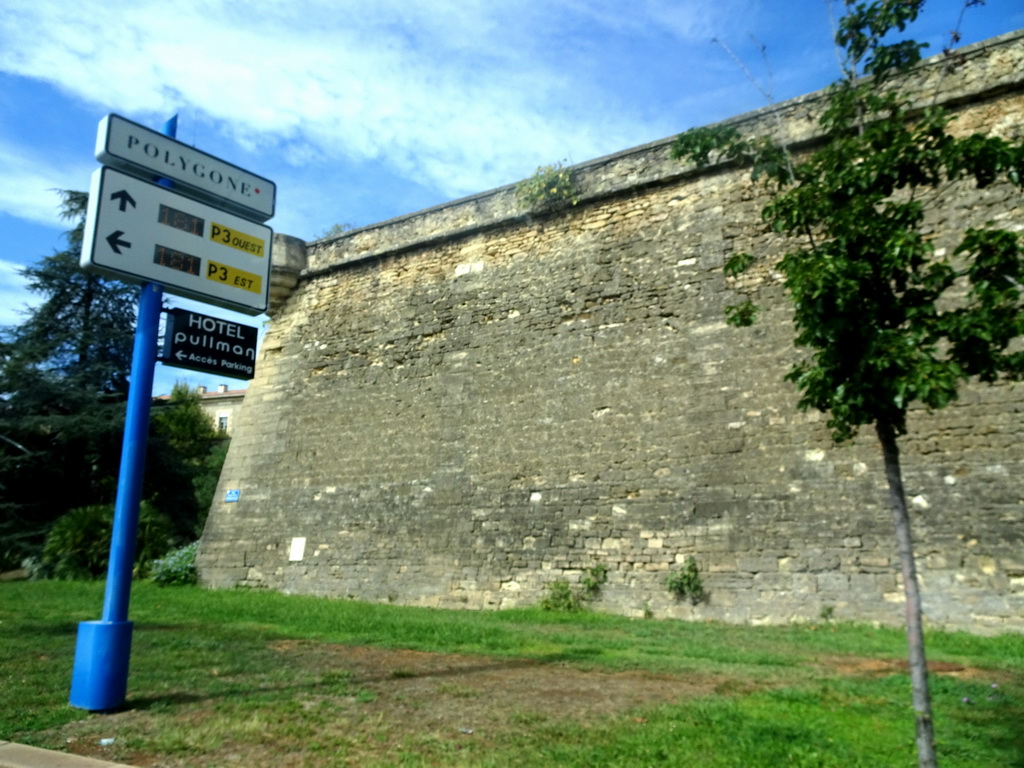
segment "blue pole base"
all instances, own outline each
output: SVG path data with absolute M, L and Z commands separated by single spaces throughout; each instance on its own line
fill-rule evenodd
M 118 708 L 125 702 L 133 622 L 86 621 L 79 623 L 75 658 L 69 702 L 71 706 L 91 711 L 104 711 Z

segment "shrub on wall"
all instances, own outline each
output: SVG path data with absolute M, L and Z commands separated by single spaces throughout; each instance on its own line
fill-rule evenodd
M 608 567 L 602 563 L 598 563 L 587 570 L 581 580 L 581 589 L 577 590 L 572 588 L 568 581 L 558 580 L 547 585 L 547 593 L 540 603 L 541 609 L 549 611 L 576 612 L 583 609 L 587 602 L 597 598 L 603 585 L 607 582 Z
M 665 583 L 666 588 L 679 599 L 688 599 L 694 605 L 698 604 L 707 596 L 694 558 L 686 557 L 682 568 L 669 574 L 666 578 Z
M 516 197 L 522 206 L 532 209 L 554 208 L 564 204 L 577 205 L 581 199 L 571 171 L 559 162 L 551 165 L 539 167 L 533 176 L 519 183 L 516 188 Z

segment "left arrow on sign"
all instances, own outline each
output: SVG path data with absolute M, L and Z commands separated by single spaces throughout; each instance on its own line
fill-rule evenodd
M 121 190 L 111 194 L 111 200 L 119 200 L 119 209 L 121 212 L 125 212 L 128 206 L 136 207 L 136 202 L 126 190 Z
M 131 248 L 131 243 L 127 241 L 120 239 L 125 233 L 121 230 L 117 230 L 108 236 L 106 240 L 109 245 L 114 252 L 119 255 L 123 252 L 119 249 L 122 247 Z

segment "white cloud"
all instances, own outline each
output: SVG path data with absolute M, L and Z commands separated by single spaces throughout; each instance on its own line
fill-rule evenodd
M 78 171 L 69 169 L 66 164 L 58 163 L 7 143 L 0 143 L 0 168 L 4 168 L 0 184 L 0 210 L 18 218 L 51 227 L 67 228 L 60 216 L 60 201 L 59 190 L 76 187 L 68 182 L 69 178 L 79 181 L 77 189 L 87 188 L 90 170 L 84 162 Z
M 23 266 L 9 261 L 0 260 L 0 326 L 11 326 L 21 324 L 25 319 L 25 313 L 28 307 L 36 305 L 40 302 L 40 297 L 28 290 L 28 281 L 19 273 Z
M 289 158 L 361 162 L 381 160 L 395 172 L 416 178 L 452 197 L 520 179 L 539 164 L 570 156 L 580 161 L 665 135 L 673 129 L 667 119 L 653 121 L 621 106 L 586 66 L 614 67 L 614 61 L 601 61 L 600 40 L 584 40 L 593 50 L 583 55 L 566 31 L 582 27 L 608 35 L 659 35 L 678 38 L 680 45 L 701 38 L 741 0 L 726 0 L 713 4 L 642 0 L 625 12 L 610 0 L 575 0 L 562 4 L 539 0 L 516 0 L 500 3 L 466 0 L 375 0 L 374 4 L 320 0 L 246 3 L 180 0 L 169 7 L 165 0 L 110 1 L 8 0 L 0 25 L 0 68 L 10 73 L 46 81 L 82 100 L 131 115 L 162 115 L 193 107 L 241 144 Z

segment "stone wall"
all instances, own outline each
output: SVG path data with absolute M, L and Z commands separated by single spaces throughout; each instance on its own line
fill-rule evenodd
M 796 411 L 797 392 L 782 379 L 794 357 L 790 316 L 776 276 L 767 270 L 736 285 L 722 276 L 723 259 L 736 250 L 778 253 L 786 244 L 758 223 L 763 200 L 744 174 L 722 167 L 699 172 L 670 159 L 668 139 L 574 167 L 584 197 L 578 205 L 549 215 L 522 211 L 510 186 L 304 246 L 293 238 L 275 238 L 276 278 L 271 323 L 235 433 L 198 556 L 203 582 L 214 587 L 247 586 L 429 606 L 499 608 L 537 603 L 555 580 L 577 584 L 595 564 L 609 569 L 594 608 L 630 615 L 751 622 L 814 620 L 820 615 L 896 624 L 902 620 L 902 593 L 879 448 L 870 430 L 848 445 L 833 446 L 820 414 Z M 969 386 L 958 404 L 940 413 L 913 412 L 910 435 L 901 441 L 914 518 L 926 616 L 931 625 L 986 631 L 1024 631 L 1024 388 Z M 938 60 L 921 69 L 922 103 L 937 97 L 958 111 L 957 130 L 1020 135 L 1024 36 L 1018 32 L 965 50 L 965 64 L 950 74 Z M 959 229 L 993 219 L 1021 231 L 1024 211 L 1019 192 L 1001 185 L 983 191 L 955 184 L 936 199 L 930 227 L 939 248 Z M 813 143 L 818 94 L 730 120 L 743 130 L 776 133 L 799 145 Z M 698 563 L 708 598 L 697 606 L 671 596 L 663 581 L 690 556 Z M 723 322 L 723 307 L 754 286 L 768 305 L 754 329 L 734 329 Z

